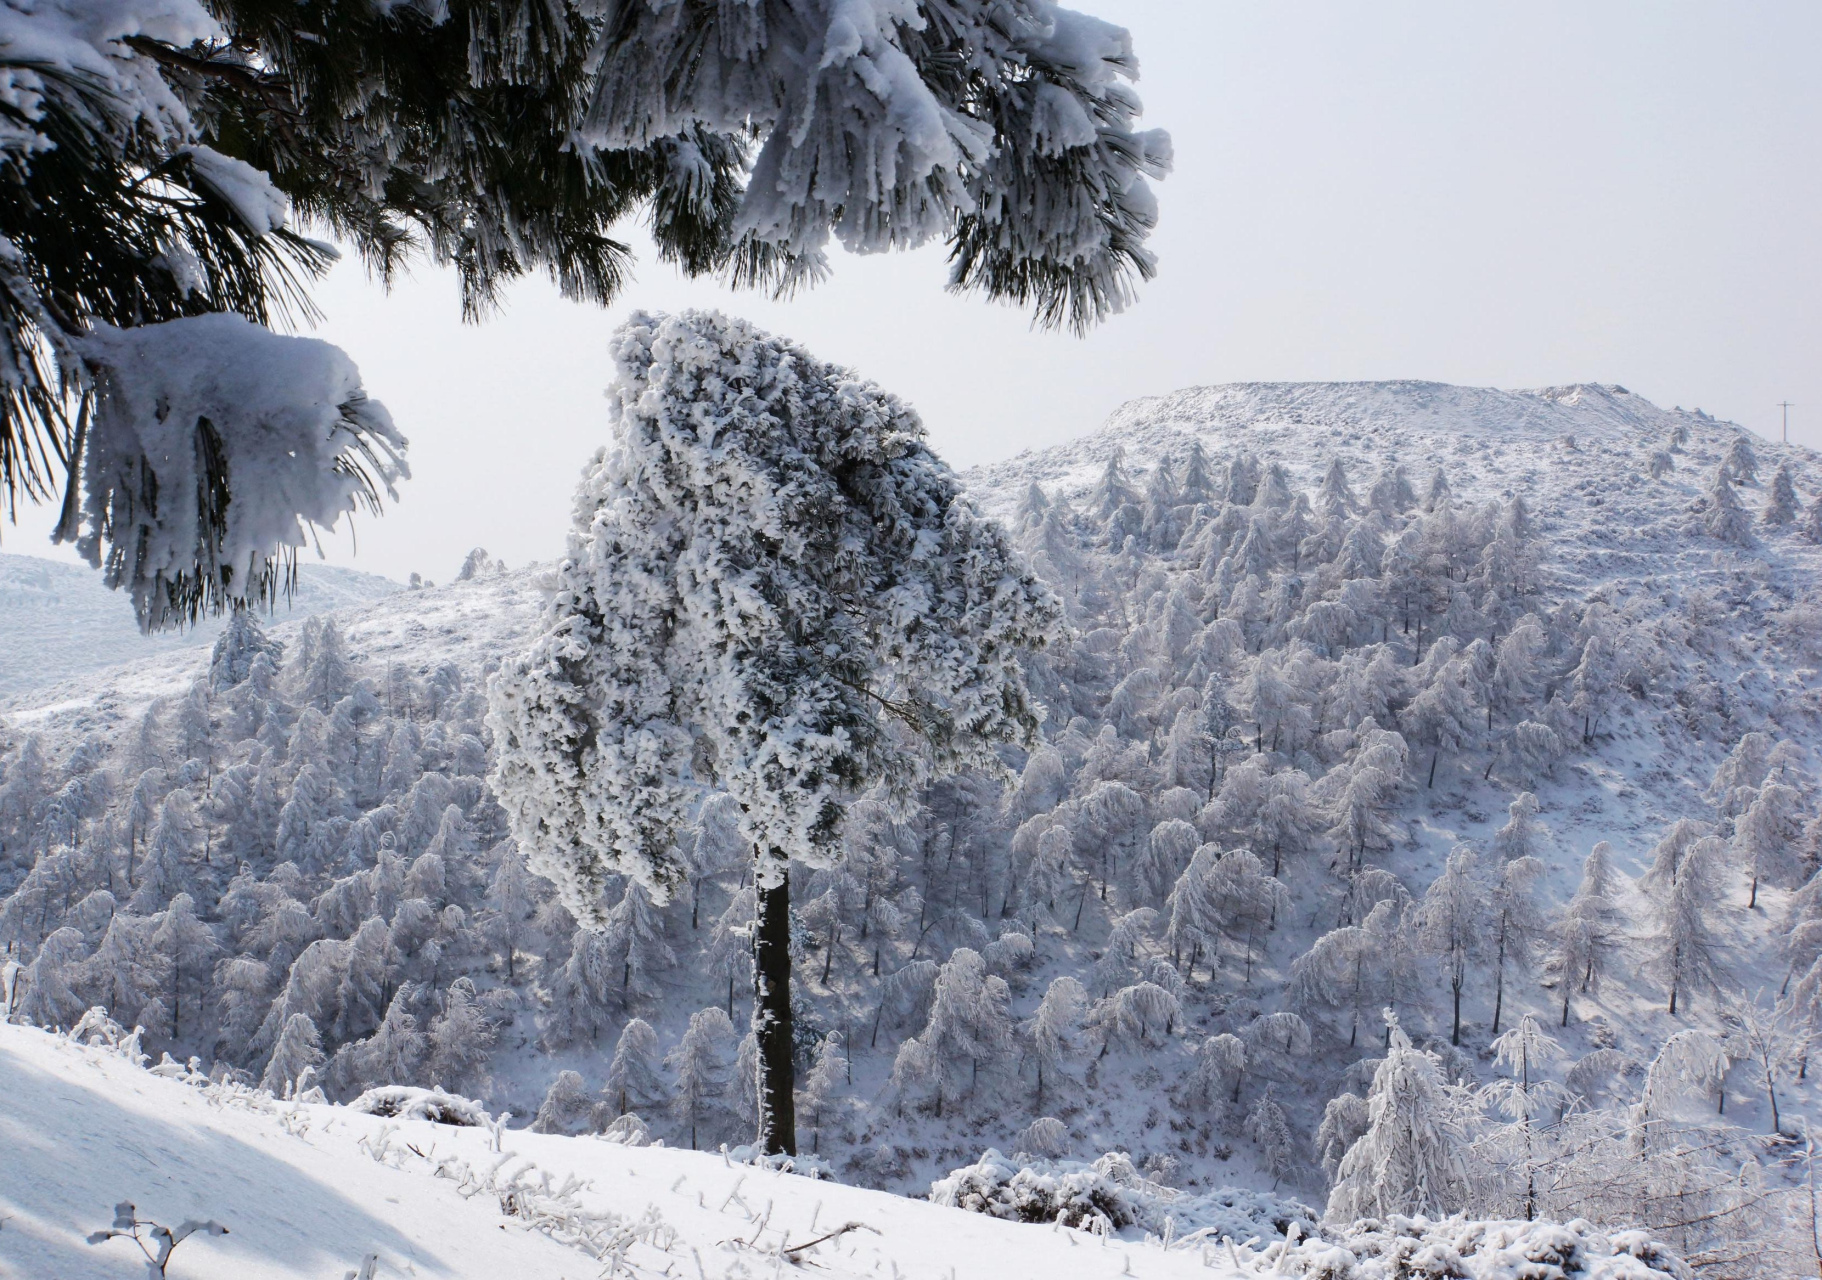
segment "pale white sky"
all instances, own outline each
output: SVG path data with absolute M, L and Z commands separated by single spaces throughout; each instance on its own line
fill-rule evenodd
M 619 304 L 606 311 L 564 303 L 540 283 L 517 288 L 505 313 L 479 326 L 461 325 L 452 280 L 428 269 L 388 297 L 365 282 L 357 263 L 339 265 L 318 295 L 330 319 L 319 332 L 347 349 L 412 441 L 413 479 L 384 519 L 360 521 L 356 556 L 343 535 L 325 541 L 335 561 L 401 578 L 413 570 L 442 581 L 477 544 L 516 564 L 559 554 L 578 468 L 605 436 L 606 336 L 628 310 L 708 305 L 743 314 L 901 393 L 922 411 L 937 447 L 959 467 L 1089 432 L 1126 398 L 1224 381 L 1415 378 L 1510 387 L 1615 381 L 1662 403 L 1701 407 L 1775 438 L 1781 400 L 1792 400 L 1791 438 L 1822 446 L 1822 99 L 1814 57 L 1822 45 L 1822 5 L 1811 3 L 1458 3 L 1337 0 L 1073 0 L 1134 30 L 1147 123 L 1173 133 L 1177 171 L 1160 186 L 1159 275 L 1135 307 L 1086 339 L 1030 332 L 1021 313 L 942 293 L 942 251 L 838 262 L 834 280 L 787 305 L 685 282 L 649 258 Z M 0 532 L 4 550 L 48 555 L 49 511 Z

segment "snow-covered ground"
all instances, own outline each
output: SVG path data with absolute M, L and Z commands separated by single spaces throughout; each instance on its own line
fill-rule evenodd
M 123 596 L 106 588 L 97 572 L 82 566 L 25 555 L 0 552 L 0 674 L 0 704 L 33 700 L 38 692 L 64 681 L 123 664 L 143 664 L 148 654 L 174 654 L 174 665 L 162 668 L 167 682 L 213 643 L 224 625 L 220 618 L 204 618 L 184 630 L 142 635 Z M 405 589 L 386 578 L 337 567 L 301 563 L 290 599 L 280 599 L 270 619 L 275 626 L 323 612 L 353 609 Z
M 170 1250 L 170 1280 L 316 1280 L 320 1277 L 569 1280 L 597 1276 L 718 1280 L 802 1275 L 903 1280 L 995 1280 L 1037 1276 L 1189 1278 L 1283 1275 L 1386 1277 L 1370 1240 L 1352 1241 L 1357 1254 L 1314 1240 L 1298 1248 L 1222 1235 L 1164 1237 L 1019 1223 L 772 1169 L 733 1164 L 723 1155 L 378 1116 L 321 1104 L 278 1101 L 240 1087 L 213 1085 L 171 1064 L 162 1075 L 143 1069 L 116 1047 L 0 1024 L 0 1143 L 7 1156 L 0 1182 L 0 1275 L 10 1280 L 111 1280 L 142 1274 L 142 1254 L 133 1239 L 88 1240 L 114 1222 L 115 1206 L 129 1201 L 138 1220 L 175 1229 L 187 1222 L 217 1223 L 227 1232 L 196 1231 Z M 1642 1239 L 1518 1223 L 1445 1227 L 1458 1275 L 1483 1280 L 1546 1274 L 1585 1280 L 1671 1280 L 1676 1264 Z

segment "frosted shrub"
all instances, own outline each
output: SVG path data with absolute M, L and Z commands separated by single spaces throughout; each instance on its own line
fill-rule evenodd
M 480 1103 L 441 1090 L 395 1085 L 369 1089 L 347 1105 L 349 1110 L 384 1117 L 425 1120 L 454 1126 L 492 1128 L 497 1124 Z
M 1282 1250 L 1268 1269 L 1275 1274 L 1336 1280 L 1397 1280 L 1414 1275 L 1446 1276 L 1464 1280 L 1516 1280 L 1530 1276 L 1555 1280 L 1687 1280 L 1693 1273 L 1677 1255 L 1642 1231 L 1603 1232 L 1580 1219 L 1568 1223 L 1411 1218 L 1393 1215 L 1383 1219 L 1367 1219 L 1331 1237 L 1304 1239 Z
M 933 1183 L 928 1197 L 934 1203 L 1015 1221 L 1057 1223 L 1067 1227 L 1115 1230 L 1130 1226 L 1161 1234 L 1168 1228 L 1178 1236 L 1200 1231 L 1237 1240 L 1284 1238 L 1294 1225 L 1301 1236 L 1316 1232 L 1315 1211 L 1295 1200 L 1233 1188 L 1202 1195 L 1187 1195 L 1144 1178 L 1126 1153 L 1110 1152 L 1090 1163 L 1025 1157 L 1008 1158 L 991 1148 L 976 1162 Z

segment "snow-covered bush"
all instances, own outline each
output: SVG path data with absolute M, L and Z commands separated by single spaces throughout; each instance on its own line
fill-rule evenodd
M 407 1086 L 383 1086 L 367 1090 L 348 1104 L 349 1110 L 385 1117 L 420 1119 L 456 1126 L 493 1128 L 497 1123 L 479 1102 L 439 1090 Z
M 1134 1225 L 1162 1235 L 1168 1229 L 1179 1238 L 1201 1230 L 1238 1241 L 1282 1239 L 1294 1224 L 1301 1235 L 1316 1231 L 1316 1212 L 1292 1199 L 1236 1188 L 1203 1194 L 1186 1194 L 1145 1178 L 1124 1152 L 1106 1153 L 1090 1163 L 1026 1157 L 1015 1161 L 990 1148 L 975 1162 L 933 1183 L 928 1197 L 933 1203 L 1016 1221 L 1061 1224 L 1068 1227 L 1116 1229 Z
M 1471 1221 L 1459 1217 L 1438 1220 L 1393 1216 L 1383 1219 L 1366 1219 L 1324 1237 L 1304 1239 L 1274 1252 L 1269 1269 L 1275 1274 L 1323 1280 L 1401 1280 L 1414 1276 L 1449 1277 L 1464 1280 L 1687 1280 L 1694 1274 L 1678 1255 L 1643 1231 L 1604 1232 L 1579 1219 L 1563 1224 L 1544 1221 Z

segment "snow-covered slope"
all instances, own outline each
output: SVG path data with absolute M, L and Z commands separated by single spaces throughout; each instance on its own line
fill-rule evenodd
M 1218 1279 L 1261 1274 L 1390 1280 L 1370 1240 L 1353 1241 L 1360 1257 L 1315 1240 L 1281 1258 L 1283 1243 L 1091 1232 L 1007 1221 L 693 1152 L 379 1116 L 313 1103 L 288 1102 L 188 1075 L 175 1064 L 148 1073 L 114 1047 L 0 1024 L 0 1133 L 7 1159 L 0 1185 L 0 1275 L 10 1280 L 113 1280 L 143 1273 L 140 1249 L 131 1239 L 91 1240 L 127 1201 L 140 1221 L 175 1228 L 187 1221 L 216 1223 L 227 1232 L 198 1231 L 175 1245 L 165 1274 L 173 1280 L 307 1280 L 356 1273 L 364 1279 L 559 1280 L 592 1275 L 710 1280 L 790 1274 L 914 1280 L 990 1280 L 1039 1275 Z M 1568 1263 L 1565 1280 L 1672 1280 L 1677 1263 L 1644 1240 L 1515 1223 L 1444 1227 L 1462 1276 L 1495 1280 L 1553 1260 Z
M 1817 1010 L 1802 930 L 1822 904 L 1795 891 L 1816 867 L 1822 564 L 1813 515 L 1822 469 L 1808 451 L 1747 439 L 1737 428 L 1599 385 L 1520 392 L 1393 383 L 1226 386 L 1135 401 L 1090 437 L 968 473 L 968 484 L 1068 599 L 1076 638 L 1035 666 L 1050 742 L 1009 795 L 979 777 L 940 784 L 909 823 L 859 806 L 842 868 L 794 878 L 804 945 L 796 998 L 819 1094 L 799 1100 L 802 1134 L 845 1180 L 915 1194 L 986 1150 L 1048 1145 L 1079 1159 L 1123 1149 L 1147 1175 L 1195 1192 L 1234 1184 L 1324 1203 L 1333 1171 L 1316 1145 L 1327 1105 L 1365 1091 L 1382 1048 L 1376 1010 L 1389 1000 L 1453 1082 L 1484 1084 L 1506 1075 L 1489 1042 L 1527 1013 L 1562 1043 L 1549 1077 L 1617 1152 L 1663 1045 L 1688 1031 L 1728 1044 L 1732 1065 L 1717 1078 L 1664 1064 L 1652 1102 L 1705 1157 L 1780 1194 L 1802 1185 L 1804 1149 L 1772 1134 L 1769 1099 L 1736 1032 L 1741 1013 L 1811 989 L 1811 1005 L 1784 1011 L 1775 1071 L 1784 1130 L 1803 1132 L 1822 1109 L 1800 1055 Z M 745 1024 L 743 859 L 705 825 L 693 892 L 662 908 L 628 893 L 605 939 L 578 936 L 544 884 L 513 882 L 515 857 L 486 786 L 481 690 L 493 659 L 526 643 L 542 598 L 536 575 L 487 569 L 469 580 L 337 611 L 340 647 L 292 622 L 272 629 L 287 655 L 262 681 L 210 690 L 205 652 L 157 656 L 14 699 L 0 801 L 0 944 L 32 963 L 61 922 L 69 1006 L 103 1000 L 123 1020 L 167 1019 L 148 1044 L 269 1075 L 280 1025 L 297 1012 L 320 1032 L 332 1096 L 348 1098 L 386 1069 L 533 1115 L 562 1070 L 608 1115 L 630 1108 L 672 1145 L 742 1140 L 744 1091 L 723 1088 L 692 1121 L 675 1100 L 685 1031 L 715 1007 Z M 1447 963 L 1419 907 L 1456 848 L 1474 849 L 1481 902 L 1515 851 L 1542 863 L 1532 903 L 1552 929 L 1582 884 L 1583 859 L 1604 840 L 1614 872 L 1597 984 L 1566 984 L 1542 963 L 1559 935 L 1533 923 L 1499 970 L 1492 922 L 1478 919 L 1464 949 L 1459 1047 Z M 1643 881 L 1680 818 L 1716 836 L 1697 909 L 1722 978 L 1717 991 L 1695 974 L 1672 1015 L 1663 960 L 1667 889 Z M 943 965 L 1003 1007 L 1003 1039 L 931 1079 L 894 1071 L 906 1040 L 929 1033 L 931 983 Z M 1197 847 L 1254 849 L 1289 896 L 1253 922 L 1244 909 L 1174 934 L 1172 903 Z M 184 1025 L 172 1029 L 156 951 L 118 983 L 135 938 L 158 928 L 175 888 L 190 892 L 229 965 L 186 995 Z M 1367 956 L 1414 967 L 1352 1000 L 1297 979 L 1298 964 L 1384 899 L 1395 926 Z M 1690 1213 L 1564 1158 L 1539 1194 L 1604 1220 L 1688 1221 Z M 1462 1097 L 1484 1212 L 1516 1215 L 1512 1150 L 1491 1100 Z M 1039 1075 L 1028 1023 L 1065 978 L 1097 1001 L 1070 1054 Z M 1674 1242 L 1721 1275 L 1763 1223 L 1708 1187 L 1707 1226 Z M 1756 887 L 1737 837 L 1751 802 L 1787 785 L 1796 800 Z M 137 872 L 160 801 L 179 812 L 169 889 Z M 1759 524 L 1783 465 L 1805 509 L 1792 523 Z M 98 805 L 64 845 L 52 797 Z M 703 1020 L 709 1066 L 730 1071 L 737 1047 Z M 619 1044 L 644 1045 L 637 1068 L 602 1090 Z M 1536 629 L 1528 675 L 1502 646 Z M 1358 805 L 1361 780 L 1380 767 L 1394 775 Z M 1710 792 L 1725 761 L 1737 785 Z
M 223 625 L 219 618 L 204 619 L 192 628 L 146 637 L 138 631 L 128 597 L 105 588 L 98 573 L 86 567 L 24 555 L 0 554 L 0 659 L 0 706 L 65 680 L 124 663 L 142 662 L 146 655 L 205 649 L 213 644 Z M 275 624 L 324 612 L 354 608 L 404 589 L 398 584 L 378 576 L 332 566 L 302 564 L 289 602 L 281 600 L 273 618 Z

